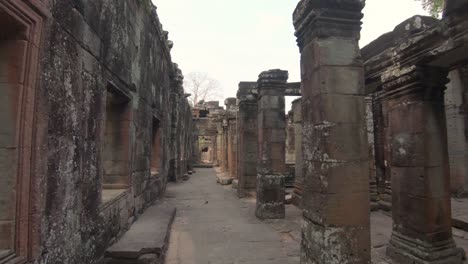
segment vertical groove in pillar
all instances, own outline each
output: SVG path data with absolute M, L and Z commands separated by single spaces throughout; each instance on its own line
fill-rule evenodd
M 258 144 L 257 193 L 256 216 L 261 219 L 276 219 L 285 217 L 285 174 L 286 170 L 285 157 L 286 124 L 285 113 L 285 97 L 284 95 L 289 72 L 280 70 L 271 70 L 260 73 L 258 84 Z
M 366 127 L 366 107 L 364 98 L 363 69 L 358 42 L 360 34 L 362 13 L 365 1 L 357 0 L 340 1 L 336 0 L 303 0 L 298 5 L 294 13 L 294 24 L 301 54 L 302 104 L 303 135 L 304 189 L 303 201 L 304 217 L 301 248 L 301 263 L 324 263 L 328 264 L 359 263 L 370 263 L 370 220 L 368 147 Z

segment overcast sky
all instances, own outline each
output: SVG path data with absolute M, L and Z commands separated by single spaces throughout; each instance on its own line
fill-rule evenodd
M 278 68 L 288 70 L 290 74 L 290 81 L 300 81 L 299 53 L 292 23 L 292 14 L 298 0 L 153 0 L 164 28 L 169 32 L 169 38 L 175 42 L 172 52 L 173 61 L 177 63 L 185 74 L 192 72 L 205 72 L 220 82 L 222 86 L 224 97 L 235 97 L 239 81 L 256 81 L 259 73 L 265 70 Z M 414 15 L 427 13 L 421 8 L 421 3 L 413 0 L 367 0 L 364 14 L 361 46 L 365 45 L 384 33 L 392 30 L 397 24 Z

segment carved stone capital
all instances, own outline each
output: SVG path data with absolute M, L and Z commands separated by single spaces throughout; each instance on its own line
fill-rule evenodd
M 361 12 L 365 5 L 365 0 L 301 0 L 294 11 L 293 21 L 296 31 L 297 42 L 301 51 L 314 37 L 324 38 L 331 37 L 344 37 L 358 39 L 360 38 L 361 22 L 363 15 Z
M 265 90 L 270 90 L 275 89 L 280 90 L 285 91 L 287 86 L 287 81 L 289 77 L 288 71 L 286 71 L 278 69 L 273 69 L 275 70 L 270 70 L 262 72 L 259 76 L 258 82 L 258 93 L 261 94 L 265 92 Z
M 256 104 L 257 98 L 257 91 L 258 93 L 257 87 L 257 83 L 255 82 L 243 82 L 239 83 L 239 88 L 237 94 L 237 98 L 239 101 L 239 105 L 245 102 L 255 102 Z

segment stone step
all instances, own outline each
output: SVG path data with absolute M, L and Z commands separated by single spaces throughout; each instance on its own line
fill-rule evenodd
M 103 263 L 110 264 L 160 264 L 164 263 L 164 259 L 168 246 L 170 231 L 176 212 L 176 208 L 172 206 L 163 203 L 159 203 L 148 208 L 141 216 L 122 237 L 119 241 L 107 249 Z

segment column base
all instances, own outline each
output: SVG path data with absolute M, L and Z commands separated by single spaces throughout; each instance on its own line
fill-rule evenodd
M 285 218 L 285 189 L 284 185 L 285 179 L 284 175 L 279 174 L 275 175 L 267 174 L 257 174 L 257 195 L 256 212 L 256 216 L 261 219 L 281 219 Z
M 342 227 L 338 227 L 317 223 L 305 217 L 303 219 L 301 249 L 300 264 L 326 264 L 330 263 L 337 264 L 371 264 L 370 245 L 370 232 L 369 227 L 348 226 Z
M 265 203 L 263 204 L 257 203 L 256 211 L 255 213 L 257 218 L 262 219 L 284 219 L 285 217 L 285 204 L 283 203 Z
M 301 209 L 303 208 L 302 200 L 303 198 L 303 184 L 297 184 L 297 182 L 294 186 L 294 190 L 292 196 L 292 204 L 293 204 Z
M 463 249 L 457 247 L 453 241 L 444 241 L 432 245 L 394 232 L 390 241 L 390 244 L 387 249 L 387 255 L 398 263 L 405 264 L 462 264 L 465 253 Z

